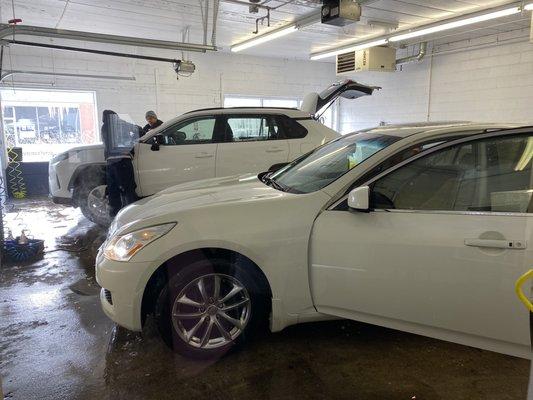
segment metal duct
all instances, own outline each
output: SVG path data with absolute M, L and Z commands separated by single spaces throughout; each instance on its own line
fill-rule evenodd
M 85 42 L 96 42 L 141 47 L 154 48 L 166 50 L 180 50 L 200 52 L 213 51 L 217 50 L 216 46 L 204 44 L 197 44 L 148 39 L 95 33 L 80 31 L 58 29 L 23 25 L 12 26 L 7 24 L 0 24 L 0 39 L 17 35 L 28 35 L 32 36 L 58 38 L 69 40 L 77 40 Z
M 396 60 L 396 65 L 399 65 L 415 61 L 421 61 L 425 56 L 427 52 L 427 42 L 421 42 L 418 54 L 411 56 L 406 57 Z

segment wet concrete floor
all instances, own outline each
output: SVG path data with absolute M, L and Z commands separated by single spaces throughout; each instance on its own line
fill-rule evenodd
M 46 253 L 43 260 L 26 265 L 3 265 L 0 269 L 0 369 L 5 399 L 29 400 L 92 399 L 409 399 L 526 399 L 529 373 L 529 361 L 356 322 L 342 321 L 302 324 L 275 334 L 265 332 L 242 349 L 215 362 L 200 362 L 188 360 L 172 352 L 162 343 L 150 322 L 143 334 L 135 334 L 117 327 L 101 312 L 93 264 L 96 251 L 106 234 L 82 217 L 77 209 L 53 205 L 46 200 L 16 202 L 5 221 L 18 235 L 25 228 L 36 238 L 45 239 Z

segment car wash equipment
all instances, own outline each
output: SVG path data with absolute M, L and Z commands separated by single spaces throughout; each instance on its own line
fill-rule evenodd
M 532 278 L 533 278 L 533 269 L 530 269 L 517 280 L 515 286 L 515 290 L 517 295 L 519 299 L 525 306 L 529 310 L 530 314 L 530 333 L 532 345 L 533 347 L 533 305 L 530 299 L 524 293 L 522 288 L 525 282 Z
M 22 158 L 22 150 L 19 148 L 15 148 L 11 147 L 7 149 L 8 155 L 7 179 L 9 183 L 9 190 L 12 197 L 17 199 L 21 199 L 26 197 L 26 186 L 24 180 L 22 176 L 21 164 Z
M 21 235 L 13 239 L 11 234 L 4 240 L 4 255 L 7 262 L 16 263 L 25 263 L 34 261 L 42 257 L 44 249 L 44 241 L 42 240 L 28 238 L 24 230 L 22 230 Z

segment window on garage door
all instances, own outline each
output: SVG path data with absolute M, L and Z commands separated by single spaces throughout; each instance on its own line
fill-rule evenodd
M 83 91 L 49 90 L 16 88 L 16 90 L 1 89 L 0 93 L 2 100 L 2 111 L 4 134 L 7 147 L 22 147 L 23 161 L 28 162 L 43 162 L 48 161 L 55 155 L 77 145 L 92 144 L 101 142 L 97 121 L 95 92 Z
M 474 141 L 454 146 L 418 159 L 381 178 L 372 185 L 374 207 L 380 209 L 391 209 L 460 211 L 497 212 L 531 212 L 532 180 L 533 135 L 507 136 Z
M 282 139 L 281 129 L 281 121 L 279 117 L 274 115 L 231 115 L 227 117 L 226 128 L 226 141 L 231 142 L 254 141 L 271 140 Z

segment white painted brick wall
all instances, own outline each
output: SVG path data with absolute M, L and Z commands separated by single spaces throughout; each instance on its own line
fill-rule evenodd
M 16 75 L 14 80 L 26 83 L 36 83 L 35 87 L 50 89 L 92 90 L 96 92 L 99 117 L 103 109 L 112 109 L 119 113 L 128 114 L 139 124 L 143 123 L 145 111 L 154 109 L 164 121 L 192 109 L 220 106 L 224 94 L 237 94 L 259 96 L 302 97 L 310 91 L 320 91 L 336 80 L 333 67 L 329 64 L 306 61 L 296 61 L 220 53 L 210 53 L 204 54 L 190 53 L 190 57 L 198 68 L 190 78 L 181 77 L 178 81 L 170 65 L 163 63 L 53 50 L 45 49 L 14 46 L 5 54 L 4 69 L 12 69 L 104 75 L 134 76 L 136 80 L 132 81 L 25 75 Z M 181 53 L 146 50 L 146 54 L 170 58 L 180 58 Z M 98 45 L 102 49 L 135 53 L 135 49 L 125 47 L 121 48 Z M 4 83 L 4 87 L 11 85 L 9 78 Z M 80 46 L 80 42 L 72 42 L 68 45 Z
M 341 104 L 340 129 L 343 133 L 378 125 L 382 121 L 388 123 L 398 123 L 424 121 L 463 120 L 486 122 L 513 122 L 533 125 L 533 44 L 523 41 L 487 47 L 433 56 L 433 63 L 428 56 L 421 62 L 404 65 L 402 70 L 395 73 L 357 73 L 353 78 L 362 82 L 382 86 L 382 90 L 375 95 L 354 101 L 343 100 Z M 452 50 L 494 41 L 496 37 L 486 37 L 473 41 L 456 43 L 436 49 L 438 51 Z M 524 32 L 516 32 L 517 37 Z M 430 85 L 430 67 L 432 76 Z M 514 39 L 510 35 L 506 39 Z
M 237 94 L 257 96 L 303 97 L 309 91 L 319 91 L 334 81 L 343 78 L 334 76 L 334 64 L 256 57 L 224 53 L 190 54 L 198 69 L 190 78 L 182 78 L 178 81 L 170 66 L 162 63 L 58 51 L 49 50 L 14 46 L 5 54 L 4 69 L 26 69 L 88 74 L 134 76 L 136 81 L 126 81 L 60 77 L 16 76 L 19 81 L 49 84 L 54 81 L 54 88 L 89 90 L 96 91 L 99 113 L 107 108 L 129 115 L 138 123 L 142 123 L 145 111 L 152 108 L 165 120 L 182 113 L 198 108 L 219 106 L 224 94 Z M 511 43 L 435 56 L 432 62 L 428 56 L 421 62 L 404 65 L 401 71 L 394 73 L 376 73 L 368 72 L 356 74 L 353 78 L 364 83 L 382 86 L 382 90 L 371 96 L 352 101 L 344 99 L 340 105 L 339 129 L 344 133 L 377 125 L 381 122 L 396 123 L 423 121 L 430 120 L 461 120 L 533 123 L 533 44 L 524 41 L 517 43 Z M 467 42 L 461 42 L 439 47 L 438 51 L 455 50 L 474 45 L 489 44 L 496 39 L 490 36 Z M 146 54 L 180 58 L 178 53 L 150 51 L 146 50 Z M 524 32 L 518 32 L 500 35 L 497 40 L 512 40 Z M 116 51 L 117 47 L 98 45 L 102 48 Z M 136 49 L 124 47 L 123 51 L 132 52 Z M 77 41 L 68 44 L 79 45 Z

